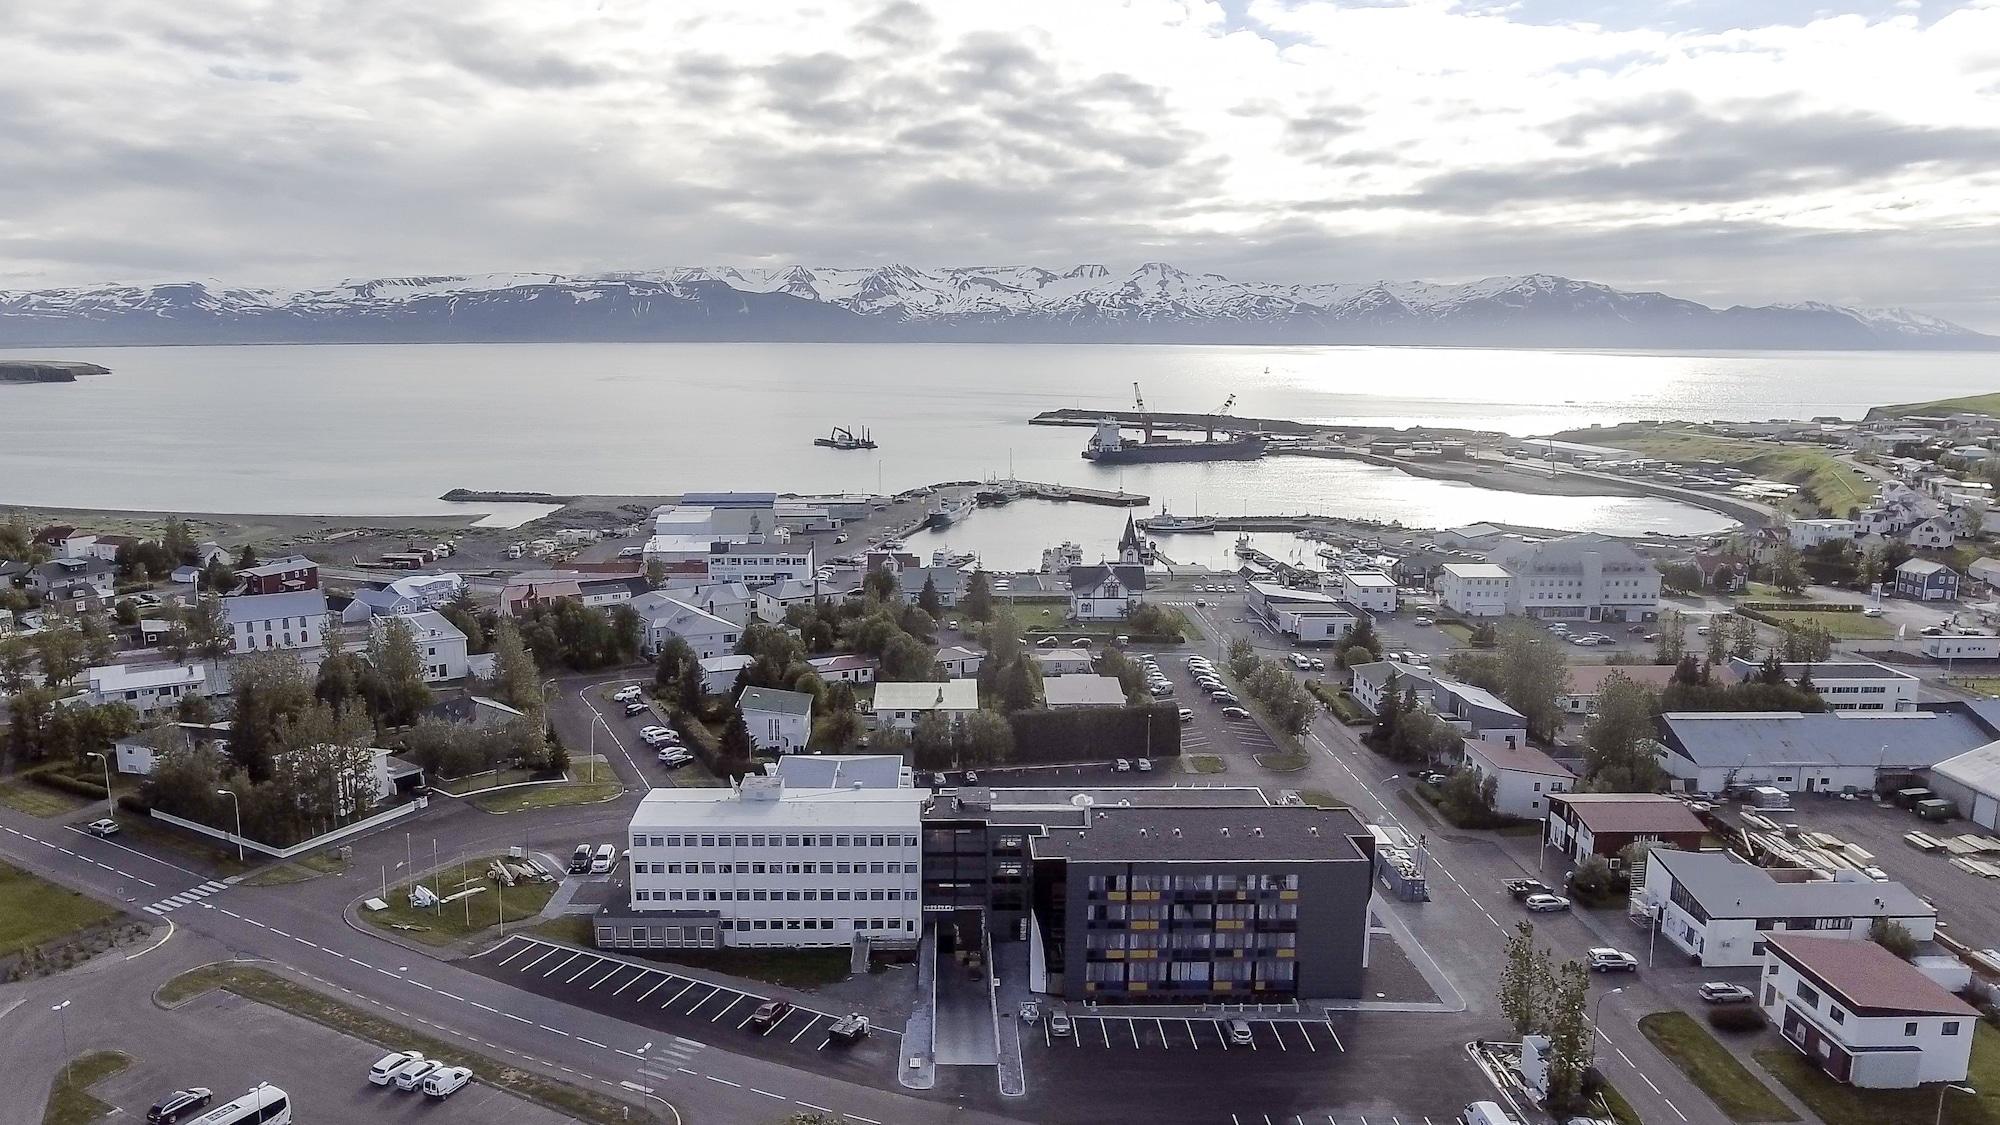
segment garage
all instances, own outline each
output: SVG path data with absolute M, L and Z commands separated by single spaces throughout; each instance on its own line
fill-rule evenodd
M 2000 742 L 1993 742 L 1941 762 L 1931 769 L 1930 786 L 1939 797 L 1955 802 L 1960 813 L 1986 830 L 2000 828 Z

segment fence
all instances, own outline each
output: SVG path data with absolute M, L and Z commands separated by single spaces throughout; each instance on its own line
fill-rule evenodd
M 418 810 L 419 804 L 413 801 L 399 805 L 380 813 L 286 848 L 276 848 L 246 837 L 240 839 L 242 847 L 278 859 L 288 859 L 319 847 L 372 829 L 391 822 Z M 211 838 L 233 847 L 240 840 L 235 834 L 152 809 L 148 815 L 164 822 Z

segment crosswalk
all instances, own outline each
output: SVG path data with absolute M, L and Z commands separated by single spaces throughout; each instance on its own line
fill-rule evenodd
M 704 1049 L 706 1045 L 699 1041 L 671 1035 L 667 1040 L 652 1044 L 640 1052 L 647 1056 L 647 1062 L 640 1067 L 641 1074 L 654 1079 L 668 1080 L 676 1078 L 678 1069 L 686 1067 L 696 1055 Z
M 146 912 L 156 915 L 164 915 L 177 908 L 185 906 L 208 896 L 226 889 L 228 884 L 212 880 L 158 901 L 143 908 Z

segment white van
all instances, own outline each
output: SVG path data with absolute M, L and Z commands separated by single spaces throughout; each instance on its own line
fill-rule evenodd
M 590 873 L 595 874 L 602 874 L 610 872 L 615 864 L 617 852 L 614 845 L 607 843 L 599 846 L 596 851 L 590 867 Z
M 1461 1125 L 1520 1125 L 1519 1121 L 1507 1112 L 1497 1103 L 1489 1101 L 1481 1101 L 1467 1104 L 1459 1118 Z

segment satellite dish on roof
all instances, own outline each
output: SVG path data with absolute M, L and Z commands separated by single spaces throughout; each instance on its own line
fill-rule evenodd
M 1088 808 L 1092 806 L 1094 802 L 1093 798 L 1089 794 L 1079 793 L 1072 796 L 1070 803 L 1074 806 L 1080 808 Z

